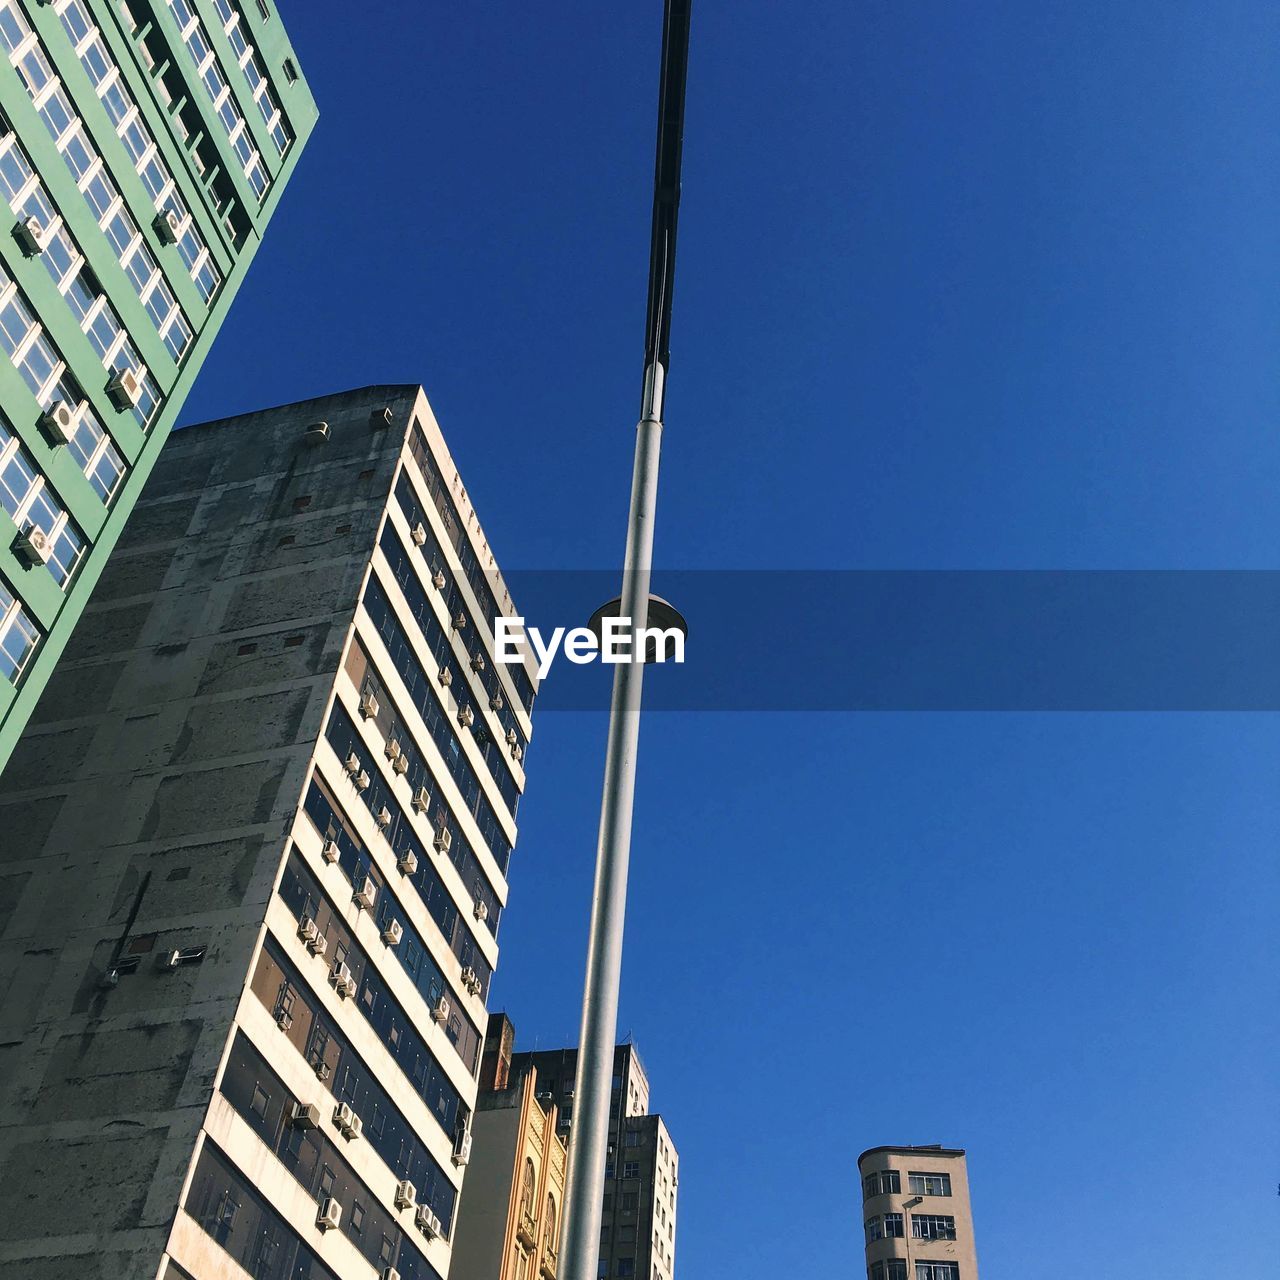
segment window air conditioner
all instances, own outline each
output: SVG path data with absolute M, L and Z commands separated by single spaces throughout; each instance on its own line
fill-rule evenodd
M 460 725 L 465 728 L 469 728 L 473 726 L 475 717 L 473 709 L 468 705 L 463 705 L 459 710 L 457 719 Z
M 13 552 L 28 566 L 33 566 L 47 564 L 52 556 L 53 545 L 46 533 L 34 525 L 27 525 L 16 536 L 12 545 Z
M 322 957 L 325 955 L 327 948 L 327 941 L 325 935 L 321 934 L 317 934 L 315 938 L 307 944 L 309 950 L 313 956 Z
M 376 696 L 370 691 L 364 693 L 361 698 L 360 705 L 360 712 L 362 716 L 367 719 L 374 718 L 379 714 L 380 705 Z
M 475 970 L 471 966 L 467 966 L 462 969 L 461 976 L 461 981 L 463 986 L 470 990 L 477 981 L 477 976 Z
M 422 522 L 418 522 L 414 526 L 411 532 L 412 539 L 415 544 L 420 547 L 424 545 L 427 539 L 427 531 L 425 526 Z
M 401 1280 L 400 1273 L 394 1266 L 388 1265 L 382 1269 L 380 1276 L 380 1280 Z
M 402 752 L 402 748 L 397 738 L 389 738 L 386 743 L 384 749 L 384 754 L 389 761 L 394 761 L 400 758 Z
M 419 1205 L 415 1214 L 415 1226 L 429 1239 L 437 1238 L 441 1233 L 441 1224 L 439 1219 L 433 1211 L 426 1205 Z
M 450 669 L 443 666 L 440 670 L 438 679 L 441 686 L 446 688 L 450 686 L 452 682 L 452 673 Z
M 303 434 L 304 445 L 314 447 L 326 443 L 330 438 L 330 428 L 328 423 L 324 421 L 319 421 L 308 425 Z
M 322 849 L 322 857 L 325 862 L 332 864 L 338 862 L 340 855 L 340 848 L 337 841 L 332 838 L 327 838 L 324 843 Z
M 501 711 L 505 705 L 504 700 L 500 692 L 495 692 L 491 697 L 489 701 L 490 708 L 495 711 Z
M 514 728 L 510 728 L 506 731 L 505 740 L 509 746 L 515 746 L 518 742 L 518 736 L 516 731 Z
M 397 860 L 397 867 L 400 872 L 407 876 L 411 876 L 416 872 L 418 864 L 416 854 L 411 850 L 406 850 L 401 852 Z
M 483 672 L 486 668 L 486 660 L 482 654 L 476 654 L 471 658 L 470 663 L 471 668 L 475 673 Z
M 354 781 L 358 790 L 363 791 L 369 787 L 371 782 L 370 776 L 367 772 L 363 770 L 356 775 Z
M 351 752 L 346 758 L 344 762 L 344 767 L 347 773 L 354 777 L 360 770 L 360 758 L 355 752 Z
M 312 917 L 305 915 L 300 918 L 297 930 L 298 937 L 305 943 L 310 944 L 319 934 L 318 926 Z
M 142 387 L 138 375 L 131 369 L 124 369 L 113 373 L 107 384 L 106 391 L 116 408 L 126 412 L 136 407 L 141 399 Z
M 389 946 L 398 946 L 403 937 L 403 928 L 399 921 L 390 918 L 384 925 L 381 934 L 383 941 Z
M 338 1227 L 341 1220 L 341 1204 L 333 1197 L 326 1197 L 321 1203 L 316 1220 L 316 1225 L 322 1232 L 328 1229 Z
M 465 613 L 459 611 L 452 620 L 452 628 L 460 632 L 466 629 L 467 619 Z
M 345 1102 L 338 1102 L 335 1106 L 333 1113 L 333 1121 L 340 1133 L 349 1138 L 354 1136 L 359 1119 L 349 1104 Z
M 432 577 L 432 583 L 435 588 L 439 590 L 443 590 L 446 584 L 446 577 L 443 570 L 437 569 Z
M 437 1001 L 431 1011 L 432 1018 L 439 1024 L 444 1024 L 450 1016 L 451 1008 L 449 1000 L 442 995 Z
M 290 1122 L 293 1127 L 302 1128 L 317 1128 L 320 1122 L 320 1109 L 317 1104 L 300 1102 L 294 1102 L 291 1112 Z
M 397 1182 L 394 1194 L 394 1201 L 396 1209 L 412 1208 L 416 1206 L 416 1189 L 413 1183 L 407 1180 Z
M 76 428 L 74 409 L 63 400 L 52 401 L 39 418 L 38 424 L 42 433 L 51 445 L 58 446 L 68 443 L 74 436 Z
M 433 843 L 436 851 L 446 855 L 449 851 L 452 843 L 452 834 L 448 829 L 442 828 L 436 832 Z
M 407 774 L 409 767 L 409 761 L 407 755 L 403 752 L 392 762 L 393 771 L 398 775 L 403 776 Z
M 390 824 L 392 817 L 391 813 L 388 807 L 383 805 L 375 816 L 376 825 L 381 829 L 385 830 Z
M 489 911 L 487 902 L 482 899 L 478 899 L 474 902 L 473 911 L 473 915 L 478 921 L 483 922 L 487 920 Z
M 372 911 L 377 897 L 377 887 L 372 877 L 366 875 L 356 884 L 353 894 L 353 899 L 358 909 L 364 909 Z

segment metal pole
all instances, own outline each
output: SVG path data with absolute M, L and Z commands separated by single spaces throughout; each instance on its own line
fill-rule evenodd
M 633 644 L 633 660 L 616 666 L 612 691 L 575 1087 L 571 1146 L 563 1216 L 561 1280 L 596 1280 L 607 1147 L 644 665 Z M 647 623 L 671 306 L 691 0 L 665 0 L 644 377 L 641 414 L 637 430 L 620 611 L 633 628 Z

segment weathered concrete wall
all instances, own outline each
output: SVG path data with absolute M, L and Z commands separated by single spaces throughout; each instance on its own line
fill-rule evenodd
M 0 1276 L 153 1278 L 282 856 L 418 388 L 380 387 L 183 431 L 169 443 L 75 636 L 0 784 L 0 1074 Z M 157 963 L 168 951 L 207 947 L 203 962 L 166 972 Z M 102 982 L 120 945 L 138 968 L 107 989 Z M 328 420 L 331 440 L 313 449 L 302 441 L 306 424 Z M 390 405 L 395 426 L 374 430 L 369 413 Z

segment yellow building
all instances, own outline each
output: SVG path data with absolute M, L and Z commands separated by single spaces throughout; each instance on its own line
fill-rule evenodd
M 472 1118 L 470 1159 L 458 1208 L 450 1280 L 557 1280 L 559 1235 L 567 1162 L 566 1144 L 556 1134 L 556 1107 L 538 1100 L 537 1073 L 531 1065 L 512 1078 L 510 1069 L 513 1028 L 504 1013 L 491 1015 L 476 1107 Z

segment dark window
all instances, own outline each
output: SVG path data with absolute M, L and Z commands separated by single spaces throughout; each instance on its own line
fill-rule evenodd
M 301 635 L 287 637 L 284 643 L 284 648 L 301 646 L 304 642 L 305 637 Z
M 281 537 L 277 544 L 278 548 L 295 544 L 296 540 L 295 535 L 289 534 Z
M 241 645 L 237 651 L 237 656 L 247 656 L 257 652 L 257 643 L 247 643 Z
M 310 506 L 312 499 L 311 495 L 307 495 L 296 498 L 293 502 L 292 506 L 293 512 L 299 512 L 304 510 Z

